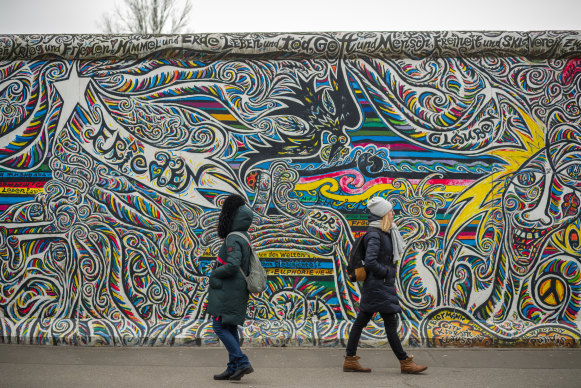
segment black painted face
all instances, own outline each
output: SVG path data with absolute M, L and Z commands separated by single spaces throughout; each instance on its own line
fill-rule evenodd
M 503 205 L 507 229 L 505 235 L 503 246 L 511 258 L 511 270 L 520 275 L 524 275 L 528 273 L 542 253 L 550 236 L 576 220 L 580 217 L 581 201 L 581 133 L 579 129 L 563 126 L 552 131 L 547 140 L 547 146 L 528 161 L 517 171 L 504 194 Z
M 361 119 L 361 115 L 348 86 L 342 66 L 340 64 L 331 68 L 325 73 L 298 74 L 295 78 L 295 84 L 289 86 L 292 98 L 283 98 L 285 107 L 277 110 L 276 115 L 296 117 L 303 127 L 297 128 L 287 134 L 280 134 L 281 138 L 285 139 L 286 143 L 279 152 L 281 154 L 302 157 L 316 156 L 322 160 L 332 162 L 348 154 L 346 147 L 349 141 L 346 130 L 357 127 Z M 316 154 L 320 149 L 320 155 Z

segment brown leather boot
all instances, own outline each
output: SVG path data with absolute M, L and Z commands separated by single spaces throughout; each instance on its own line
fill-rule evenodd
M 371 369 L 362 367 L 360 363 L 357 361 L 361 358 L 358 356 L 345 356 L 345 359 L 343 367 L 343 371 L 346 372 L 371 372 Z
M 429 367 L 416 364 L 413 360 L 413 356 L 407 356 L 409 357 L 405 360 L 400 360 L 401 369 L 401 373 L 403 374 L 407 373 L 408 374 L 417 374 L 423 372 Z

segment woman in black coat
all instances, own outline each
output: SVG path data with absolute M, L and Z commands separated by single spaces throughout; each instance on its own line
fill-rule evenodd
M 225 239 L 219 251 L 216 259 L 217 265 L 210 274 L 207 311 L 212 317 L 213 327 L 215 333 L 225 346 L 229 354 L 229 360 L 226 371 L 214 376 L 214 380 L 239 380 L 246 374 L 252 373 L 253 369 L 246 355 L 241 351 L 238 330 L 238 325 L 244 325 L 249 296 L 246 281 L 242 275 L 241 270 L 248 276 L 251 253 L 251 248 L 245 238 L 235 234 L 227 237 L 233 231 L 244 233 L 249 240 L 247 232 L 253 220 L 253 211 L 245 205 L 245 201 L 240 195 L 232 194 L 225 200 L 219 217 L 218 228 L 218 236 Z
M 418 365 L 413 361 L 413 356 L 408 356 L 403 349 L 397 332 L 398 320 L 396 314 L 401 312 L 395 284 L 396 274 L 395 264 L 403 253 L 404 242 L 393 220 L 394 216 L 393 204 L 379 196 L 369 199 L 367 206 L 370 212 L 369 219 L 369 227 L 363 240 L 365 251 L 365 267 L 367 276 L 363 284 L 360 305 L 360 310 L 350 332 L 348 341 L 343 369 L 346 372 L 371 372 L 371 369 L 362 367 L 356 354 L 361 332 L 367 325 L 375 313 L 379 313 L 383 319 L 388 342 L 400 363 L 402 373 L 419 373 L 427 369 L 427 367 Z

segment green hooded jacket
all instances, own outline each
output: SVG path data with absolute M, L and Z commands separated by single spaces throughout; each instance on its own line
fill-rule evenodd
M 246 281 L 240 272 L 240 267 L 248 276 L 251 251 L 249 245 L 241 236 L 231 235 L 224 240 L 218 254 L 218 265 L 210 274 L 207 311 L 210 315 L 221 318 L 223 324 L 238 325 L 244 325 L 249 297 Z M 253 211 L 244 204 L 238 208 L 235 214 L 232 226 L 232 231 L 243 232 L 249 238 L 247 232 L 253 220 Z M 221 265 L 220 260 L 226 263 Z

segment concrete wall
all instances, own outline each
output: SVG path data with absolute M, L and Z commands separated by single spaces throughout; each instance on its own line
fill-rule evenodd
M 221 242 L 214 232 L 221 202 L 230 192 L 244 195 L 257 214 L 251 234 L 269 275 L 268 290 L 252 299 L 243 333 L 248 344 L 261 345 L 343 346 L 358 305 L 359 287 L 345 278 L 346 256 L 354 239 L 367 228 L 366 199 L 380 194 L 396 203 L 396 219 L 408 243 L 397 280 L 403 311 L 400 330 L 406 344 L 429 346 L 578 346 L 581 293 L 581 107 L 581 37 L 579 32 L 407 33 L 256 34 L 157 36 L 0 36 L 0 337 L 4 342 L 112 345 L 216 344 L 205 313 L 209 266 Z M 385 344 L 380 318 L 364 332 L 369 345 Z

